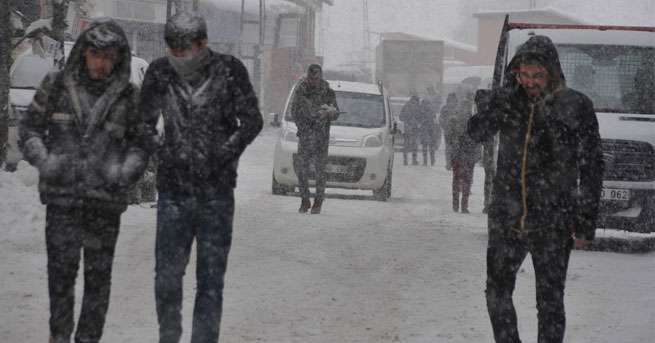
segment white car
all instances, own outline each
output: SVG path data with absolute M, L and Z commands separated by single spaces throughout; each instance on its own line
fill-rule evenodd
M 385 201 L 390 197 L 392 184 L 393 150 L 395 125 L 384 89 L 381 85 L 341 81 L 327 81 L 335 92 L 339 109 L 342 113 L 331 125 L 327 167 L 327 187 L 336 188 L 372 190 L 375 199 Z M 286 102 L 284 113 L 281 119 L 281 131 L 275 147 L 272 186 L 272 194 L 285 194 L 293 191 L 298 184 L 298 178 L 293 162 L 297 154 L 298 144 L 297 129 L 291 113 L 291 105 L 296 87 L 294 85 Z M 314 180 L 310 179 L 310 185 L 314 185 Z
M 10 69 L 10 92 L 9 96 L 10 106 L 9 135 L 8 140 L 9 146 L 7 152 L 7 165 L 15 165 L 22 159 L 22 155 L 18 149 L 17 142 L 17 122 L 24 111 L 26 111 L 43 79 L 50 71 L 54 70 L 54 63 L 52 58 L 44 58 L 33 53 L 31 48 L 16 58 Z M 131 72 L 130 81 L 140 87 L 148 66 L 148 62 L 136 56 L 132 56 L 131 63 Z M 74 42 L 65 42 L 65 55 L 67 58 L 73 46 Z

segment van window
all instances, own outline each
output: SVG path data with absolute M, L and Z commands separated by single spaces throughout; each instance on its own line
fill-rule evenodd
M 10 84 L 12 88 L 37 89 L 47 73 L 53 69 L 53 60 L 42 58 L 36 55 L 25 55 L 18 59 L 10 78 Z
M 336 92 L 337 103 L 340 111 L 345 112 L 340 114 L 338 118 L 332 125 L 343 126 L 348 126 L 370 128 L 376 128 L 385 126 L 386 121 L 385 114 L 384 101 L 381 95 L 345 92 Z
M 655 114 L 655 76 L 655 70 L 653 66 L 655 57 L 655 49 L 649 47 L 594 45 L 558 45 L 558 51 L 568 86 L 583 93 L 592 99 L 597 112 L 633 113 L 642 114 Z

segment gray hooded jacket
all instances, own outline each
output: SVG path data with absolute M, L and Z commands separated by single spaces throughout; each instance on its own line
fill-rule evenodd
M 137 110 L 137 87 L 129 83 L 131 53 L 124 32 L 116 23 L 109 19 L 99 19 L 90 24 L 75 43 L 63 71 L 51 73 L 43 81 L 25 115 L 19 122 L 20 147 L 27 161 L 38 168 L 40 173 L 39 189 L 42 203 L 66 206 L 91 206 L 117 211 L 125 211 L 127 204 L 127 188 L 135 183 L 145 169 L 147 158 L 140 129 L 143 125 Z M 118 49 L 119 58 L 110 75 L 102 81 L 91 80 L 88 76 L 83 54 L 87 47 L 102 48 L 113 47 Z

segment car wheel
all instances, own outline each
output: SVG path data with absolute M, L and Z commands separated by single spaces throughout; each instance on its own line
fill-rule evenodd
M 288 187 L 277 182 L 273 174 L 272 179 L 272 194 L 277 195 L 287 195 L 289 191 Z
M 392 182 L 392 171 L 391 167 L 388 167 L 386 176 L 385 181 L 381 188 L 377 189 L 378 190 L 373 190 L 373 195 L 375 199 L 375 200 L 382 201 L 386 201 L 390 198 L 391 194 Z

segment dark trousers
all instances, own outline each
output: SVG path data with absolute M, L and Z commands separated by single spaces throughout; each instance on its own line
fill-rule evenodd
M 496 343 L 520 343 L 516 314 L 512 299 L 517 273 L 528 252 L 531 254 L 536 278 L 536 292 L 538 316 L 538 343 L 561 343 L 564 337 L 565 327 L 564 292 L 567 269 L 573 241 L 566 233 L 539 233 L 540 237 L 532 238 L 526 237 L 520 238 L 514 235 L 510 236 L 503 234 L 497 230 L 490 230 L 487 254 L 487 286 L 486 293 L 487 305 Z
M 55 342 L 70 342 L 70 337 L 73 331 L 74 321 L 75 283 L 82 252 L 84 259 L 84 294 L 74 342 L 99 342 L 102 334 L 109 303 L 112 267 L 115 248 L 120 226 L 120 213 L 91 208 L 77 208 L 48 205 L 46 209 L 46 242 L 48 261 L 47 266 L 50 303 L 50 332 Z
M 495 169 L 493 168 L 484 168 L 485 173 L 484 188 L 484 208 L 487 209 L 491 203 L 492 198 L 493 180 L 495 177 Z
M 435 163 L 435 152 L 437 148 L 434 143 L 434 139 L 424 139 L 421 143 L 422 146 L 423 164 L 426 165 L 428 164 L 428 155 L 429 157 L 430 165 L 434 165 Z
M 416 135 L 415 131 L 409 131 L 404 134 L 403 141 L 403 152 L 404 164 L 407 165 L 408 163 L 408 154 L 412 153 L 411 154 L 412 160 L 412 164 L 416 164 L 418 163 L 417 159 L 418 139 Z
M 159 195 L 157 218 L 155 294 L 160 336 L 159 343 L 179 342 L 182 331 L 181 318 L 183 278 L 189 259 L 192 244 L 195 237 L 197 250 L 196 273 L 197 287 L 196 291 L 191 338 L 192 343 L 213 343 L 218 342 L 223 300 L 224 279 L 231 242 L 234 207 L 234 199 L 233 190 L 228 190 L 217 199 L 202 200 L 191 197 L 174 196 L 164 193 Z
M 327 182 L 326 170 L 328 154 L 329 140 L 320 140 L 314 139 L 306 141 L 301 138 L 298 147 L 298 152 L 295 162 L 294 170 L 296 170 L 299 182 L 299 190 L 302 198 L 307 199 L 310 197 L 309 182 L 310 175 L 312 175 L 312 166 L 314 170 L 314 177 L 316 188 L 316 199 L 324 199 L 326 180 Z
M 455 210 L 460 207 L 462 210 L 468 209 L 468 199 L 470 194 L 474 170 L 475 162 L 471 161 L 453 159 L 451 163 L 453 174 L 452 186 L 453 202 L 453 209 Z M 460 206 L 460 193 L 461 195 L 461 206 Z

